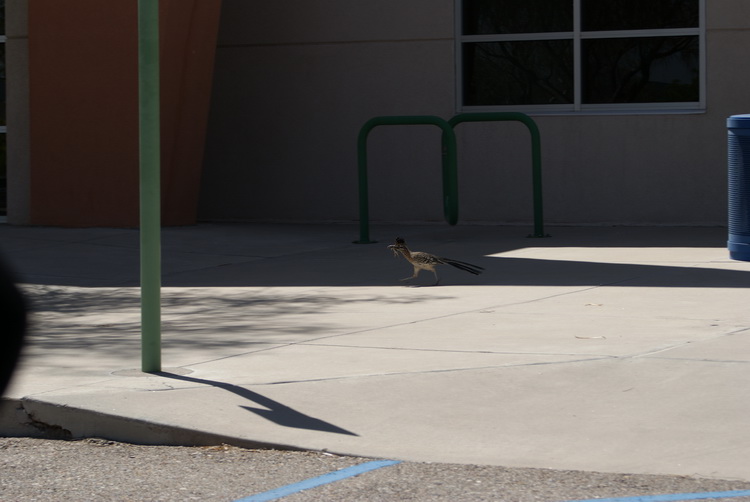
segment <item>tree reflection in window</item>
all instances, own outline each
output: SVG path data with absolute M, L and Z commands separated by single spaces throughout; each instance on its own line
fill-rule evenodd
M 532 104 L 557 104 L 573 102 L 573 75 L 572 40 L 541 40 L 532 41 L 496 42 L 465 44 L 464 51 L 465 91 L 465 103 L 469 105 L 510 105 L 519 103 Z
M 682 102 L 697 101 L 699 97 L 699 45 L 697 36 L 685 36 L 683 37 L 656 37 L 601 39 L 584 40 L 582 49 L 584 66 L 583 91 L 583 103 L 627 103 Z

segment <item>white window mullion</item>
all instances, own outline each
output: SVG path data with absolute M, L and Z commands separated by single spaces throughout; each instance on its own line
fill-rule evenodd
M 701 28 L 676 28 L 678 29 L 624 30 L 608 31 L 580 32 L 581 39 L 603 39 L 626 38 L 651 37 L 680 36 L 695 36 L 701 34 Z
M 467 35 L 462 37 L 462 42 L 489 42 L 508 41 L 512 42 L 519 41 L 559 40 L 564 39 L 569 39 L 573 36 L 573 32 L 543 32 L 541 33 L 502 34 L 476 35 Z

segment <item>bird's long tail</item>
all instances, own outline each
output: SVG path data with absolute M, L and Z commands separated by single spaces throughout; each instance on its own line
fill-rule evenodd
M 484 269 L 483 267 L 451 259 L 443 258 L 442 259 L 443 262 L 461 270 L 471 273 L 475 275 L 479 275 Z

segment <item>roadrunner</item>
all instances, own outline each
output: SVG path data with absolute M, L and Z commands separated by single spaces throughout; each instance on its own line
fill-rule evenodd
M 438 265 L 446 264 L 476 275 L 480 274 L 484 268 L 479 266 L 443 257 L 439 257 L 425 252 L 414 251 L 410 251 L 401 237 L 397 237 L 394 245 L 387 246 L 397 257 L 399 253 L 414 266 L 414 272 L 412 276 L 401 279 L 403 281 L 415 279 L 421 270 L 427 270 L 432 271 L 435 276 L 436 281 L 434 285 L 439 284 L 439 279 L 435 267 Z

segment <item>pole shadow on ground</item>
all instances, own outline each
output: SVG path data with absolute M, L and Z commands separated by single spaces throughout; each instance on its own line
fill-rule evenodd
M 280 426 L 353 436 L 359 435 L 320 419 L 307 415 L 292 408 L 241 386 L 218 381 L 196 378 L 168 372 L 158 372 L 154 374 L 165 378 L 214 387 L 230 392 L 265 408 L 246 406 L 240 407 Z

